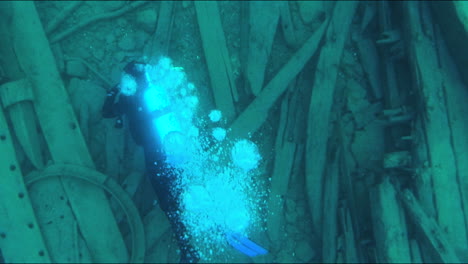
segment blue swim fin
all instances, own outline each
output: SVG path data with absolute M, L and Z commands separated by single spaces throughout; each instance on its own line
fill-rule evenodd
M 226 236 L 229 244 L 242 253 L 250 257 L 253 257 L 259 255 L 267 254 L 269 252 L 268 251 L 247 238 L 237 233 L 227 233 Z

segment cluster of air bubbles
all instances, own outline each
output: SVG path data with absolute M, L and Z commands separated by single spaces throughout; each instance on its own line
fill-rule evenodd
M 146 71 L 150 86 L 148 95 L 147 104 L 156 110 L 161 111 L 167 110 L 168 114 L 161 117 L 154 122 L 158 129 L 167 157 L 167 163 L 177 168 L 178 178 L 173 190 L 179 194 L 180 216 L 187 229 L 187 235 L 203 261 L 213 260 L 216 255 L 224 255 L 229 246 L 226 239 L 226 234 L 234 232 L 247 237 L 253 232 L 258 232 L 262 222 L 259 213 L 265 206 L 264 200 L 266 193 L 256 170 L 262 158 L 255 143 L 246 139 L 242 139 L 234 141 L 230 140 L 226 129 L 221 127 L 223 117 L 220 110 L 212 110 L 208 116 L 214 127 L 200 121 L 203 117 L 197 115 L 198 99 L 195 95 L 196 91 L 195 86 L 188 82 L 185 74 L 182 68 L 174 67 L 169 58 L 162 58 L 156 66 L 147 65 Z M 207 133 L 199 133 L 199 131 L 211 131 Z

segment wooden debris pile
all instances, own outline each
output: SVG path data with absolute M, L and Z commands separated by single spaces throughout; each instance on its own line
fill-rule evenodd
M 126 130 L 115 130 L 113 120 L 101 120 L 96 102 L 103 100 L 105 90 L 117 80 L 123 65 L 133 59 L 155 62 L 161 54 L 181 60 L 186 72 L 201 73 L 193 78 L 209 88 L 200 91 L 207 108 L 221 109 L 229 128 L 228 139 L 250 137 L 260 145 L 264 159 L 261 176 L 269 182 L 264 227 L 254 235 L 255 241 L 268 249 L 270 254 L 257 258 L 255 262 L 466 262 L 468 218 L 465 208 L 468 204 L 468 91 L 464 77 L 466 60 L 456 57 L 458 48 L 466 46 L 467 31 L 453 30 L 468 24 L 463 4 L 452 2 L 337 1 L 223 2 L 201 1 L 125 3 L 72 23 L 68 19 L 93 5 L 78 1 L 67 4 L 53 17 L 40 19 L 41 7 L 56 3 L 1 2 L 0 17 L 0 151 L 0 249 L 8 262 L 178 262 L 176 247 L 168 220 L 158 206 L 153 205 L 155 196 L 144 174 L 143 152 L 130 139 Z M 146 29 L 106 35 L 96 28 L 96 41 L 110 47 L 85 49 L 72 44 L 79 39 L 87 45 L 85 34 L 92 28 L 130 27 L 135 12 L 147 12 Z M 235 252 L 234 261 L 249 262 L 253 261 Z M 462 35 L 458 43 L 453 43 L 457 32 Z M 447 19 L 443 14 L 456 14 Z

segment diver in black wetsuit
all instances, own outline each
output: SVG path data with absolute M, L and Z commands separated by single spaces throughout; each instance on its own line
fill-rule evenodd
M 144 92 L 148 85 L 144 70 L 144 64 L 132 61 L 125 66 L 121 83 L 113 87 L 108 94 L 103 106 L 102 113 L 104 118 L 112 118 L 117 117 L 116 123 L 116 127 L 122 127 L 122 116 L 126 115 L 129 122 L 129 127 L 132 137 L 137 144 L 143 147 L 145 157 L 146 173 L 155 191 L 161 208 L 165 213 L 171 224 L 177 240 L 181 253 L 180 263 L 197 263 L 198 257 L 195 251 L 186 238 L 186 231 L 185 227 L 181 221 L 179 214 L 176 213 L 179 208 L 178 199 L 178 194 L 171 191 L 172 185 L 176 178 L 176 173 L 174 169 L 169 167 L 165 162 L 166 158 L 160 141 L 156 134 L 155 127 L 152 123 L 153 116 L 159 113 L 150 113 L 147 109 L 143 98 Z

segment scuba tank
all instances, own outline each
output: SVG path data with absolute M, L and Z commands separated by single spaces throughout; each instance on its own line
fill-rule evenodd
M 147 108 L 150 113 L 154 113 L 152 116 L 156 135 L 161 143 L 169 164 L 177 167 L 188 160 L 191 152 L 190 149 L 191 144 L 188 133 L 188 128 L 192 122 L 192 115 L 183 115 L 188 111 L 193 111 L 190 106 L 184 103 L 185 98 L 180 96 L 182 89 L 187 86 L 184 73 L 178 68 L 172 66 L 170 60 L 162 58 L 156 66 L 146 65 L 145 70 L 146 79 L 148 83 L 148 87 L 143 96 Z

